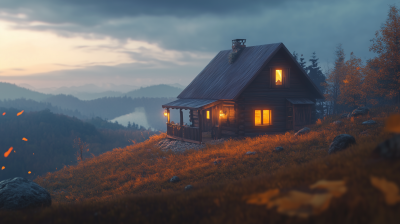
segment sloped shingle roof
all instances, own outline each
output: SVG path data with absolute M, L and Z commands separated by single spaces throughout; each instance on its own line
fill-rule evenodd
M 265 45 L 253 46 L 244 48 L 238 58 L 233 64 L 229 64 L 228 57 L 231 50 L 220 51 L 212 60 L 195 78 L 178 96 L 178 98 L 201 99 L 228 100 L 233 100 L 240 95 L 240 94 L 255 77 L 263 67 L 275 54 L 282 46 L 290 56 L 291 54 L 282 43 L 274 43 Z M 321 98 L 323 98 L 323 95 L 306 74 L 297 62 L 293 59 L 295 63 L 303 72 L 307 79 Z

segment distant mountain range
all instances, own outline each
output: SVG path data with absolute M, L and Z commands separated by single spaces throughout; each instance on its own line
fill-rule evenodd
M 177 84 L 166 85 L 162 84 L 139 88 L 135 86 L 125 85 L 104 85 L 101 87 L 91 84 L 75 87 L 63 87 L 55 89 L 54 88 L 42 89 L 36 89 L 28 84 L 22 84 L 19 86 L 10 83 L 0 82 L 0 100 L 10 100 L 23 98 L 38 101 L 45 101 L 46 99 L 60 94 L 71 95 L 81 100 L 90 100 L 107 97 L 121 97 L 126 96 L 134 98 L 145 97 L 150 97 L 154 98 L 161 97 L 176 97 L 183 90 L 184 86 Z

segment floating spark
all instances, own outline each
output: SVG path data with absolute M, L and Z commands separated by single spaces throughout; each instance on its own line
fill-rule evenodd
M 13 147 L 10 147 L 8 151 L 4 153 L 4 157 L 8 157 L 11 152 L 13 149 Z
M 23 109 L 22 111 L 17 113 L 17 116 L 20 116 L 24 111 Z
M 24 141 L 28 141 L 28 138 L 27 140 L 24 136 L 22 139 Z

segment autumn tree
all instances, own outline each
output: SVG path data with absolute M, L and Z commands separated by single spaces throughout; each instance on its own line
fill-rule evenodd
M 399 10 L 394 6 L 390 6 L 390 7 L 387 19 L 385 23 L 375 34 L 375 38 L 371 40 L 372 44 L 369 49 L 371 51 L 378 54 L 378 56 L 372 59 L 368 65 L 370 69 L 369 79 L 373 78 L 377 79 L 377 91 L 381 96 L 385 96 L 390 99 L 396 98 L 398 104 L 400 101 L 400 19 Z
M 358 58 L 351 51 L 350 59 L 343 64 L 341 68 L 343 72 L 343 80 L 340 84 L 339 91 L 339 95 L 337 103 L 346 105 L 352 108 L 358 107 L 359 106 L 363 106 L 365 102 L 364 98 L 364 93 L 362 87 L 363 80 L 362 65 L 362 59 Z
M 334 68 L 328 72 L 328 76 L 326 80 L 326 84 L 324 84 L 326 88 L 326 92 L 325 97 L 330 107 L 328 111 L 328 114 L 332 113 L 337 115 L 338 111 L 338 104 L 340 93 L 340 87 L 343 82 L 345 75 L 345 54 L 341 44 L 339 44 L 335 52 L 336 59 L 335 60 Z

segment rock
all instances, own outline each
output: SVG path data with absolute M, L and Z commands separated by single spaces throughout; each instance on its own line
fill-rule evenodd
M 221 160 L 217 159 L 213 162 L 215 166 L 216 165 L 221 163 Z
M 43 207 L 51 205 L 51 197 L 49 193 L 43 188 L 37 184 L 25 178 L 18 177 L 7 179 L 0 182 L 0 210 L 15 210 L 27 208 L 38 207 Z
M 254 151 L 250 151 L 246 152 L 246 155 L 255 155 L 257 153 Z
M 352 136 L 348 134 L 343 134 L 336 136 L 333 140 L 333 141 L 330 145 L 328 153 L 331 154 L 336 152 L 341 151 L 345 149 L 349 146 L 356 143 L 355 138 Z
M 310 130 L 308 127 L 305 127 L 303 128 L 294 134 L 294 136 L 297 136 L 305 134 L 311 131 Z
M 373 120 L 368 120 L 366 121 L 365 121 L 361 124 L 366 125 L 371 125 L 376 124 L 378 123 Z
M 400 135 L 395 135 L 395 136 L 381 143 L 374 149 L 373 154 L 380 157 L 387 159 L 399 159 L 400 157 Z
M 332 122 L 332 124 L 337 125 L 341 125 L 343 122 L 339 120 Z
M 170 182 L 175 183 L 180 181 L 179 177 L 175 176 L 173 176 L 170 180 Z
M 277 147 L 275 147 L 275 151 L 283 151 L 285 149 L 283 147 L 279 146 Z
M 193 186 L 192 185 L 188 185 L 186 186 L 185 187 L 185 191 L 192 190 L 193 188 Z
M 348 117 L 348 113 L 342 113 L 340 117 L 341 118 L 347 118 Z
M 348 118 L 352 117 L 356 117 L 361 115 L 365 115 L 368 114 L 369 110 L 367 107 L 359 107 L 355 109 L 350 113 L 348 114 Z

